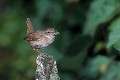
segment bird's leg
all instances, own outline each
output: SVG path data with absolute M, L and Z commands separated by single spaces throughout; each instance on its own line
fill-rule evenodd
M 42 55 L 42 51 L 41 53 L 38 49 L 32 47 L 32 50 L 38 53 L 40 54 L 38 55 Z

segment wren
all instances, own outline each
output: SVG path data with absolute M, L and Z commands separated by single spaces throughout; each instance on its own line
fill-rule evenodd
M 24 39 L 29 45 L 30 43 L 30 45 L 34 51 L 35 51 L 41 54 L 41 53 L 38 49 L 46 47 L 52 43 L 53 43 L 54 40 L 56 35 L 61 34 L 53 28 L 48 28 L 44 30 L 34 30 L 33 25 L 32 27 L 32 23 L 30 19 L 31 18 L 27 18 L 26 22 L 27 26 L 27 35 Z

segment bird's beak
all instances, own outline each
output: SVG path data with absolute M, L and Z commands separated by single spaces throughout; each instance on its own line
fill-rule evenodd
M 59 35 L 60 34 L 57 30 L 54 34 L 55 35 Z

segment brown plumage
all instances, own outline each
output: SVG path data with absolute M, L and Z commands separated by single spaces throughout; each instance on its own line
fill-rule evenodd
M 49 45 L 54 41 L 55 37 L 55 35 L 59 34 L 59 32 L 58 32 L 53 28 L 48 28 L 44 30 L 40 31 L 40 30 L 35 31 L 33 28 L 32 23 L 30 19 L 31 18 L 27 18 L 26 25 L 27 23 L 27 36 L 23 39 L 28 43 L 29 43 L 33 50 L 35 50 L 35 51 L 40 53 L 38 49 L 41 48 L 47 47 Z

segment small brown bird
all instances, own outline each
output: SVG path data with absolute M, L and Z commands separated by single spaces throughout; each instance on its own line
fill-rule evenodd
M 31 18 L 27 18 L 26 22 L 27 26 L 27 36 L 23 39 L 28 43 L 29 43 L 33 50 L 39 53 L 42 53 L 37 49 L 47 47 L 49 45 L 54 41 L 55 37 L 55 35 L 58 35 L 60 33 L 53 28 L 48 28 L 44 30 L 39 30 L 35 31 L 33 28 L 32 23 L 30 19 Z

